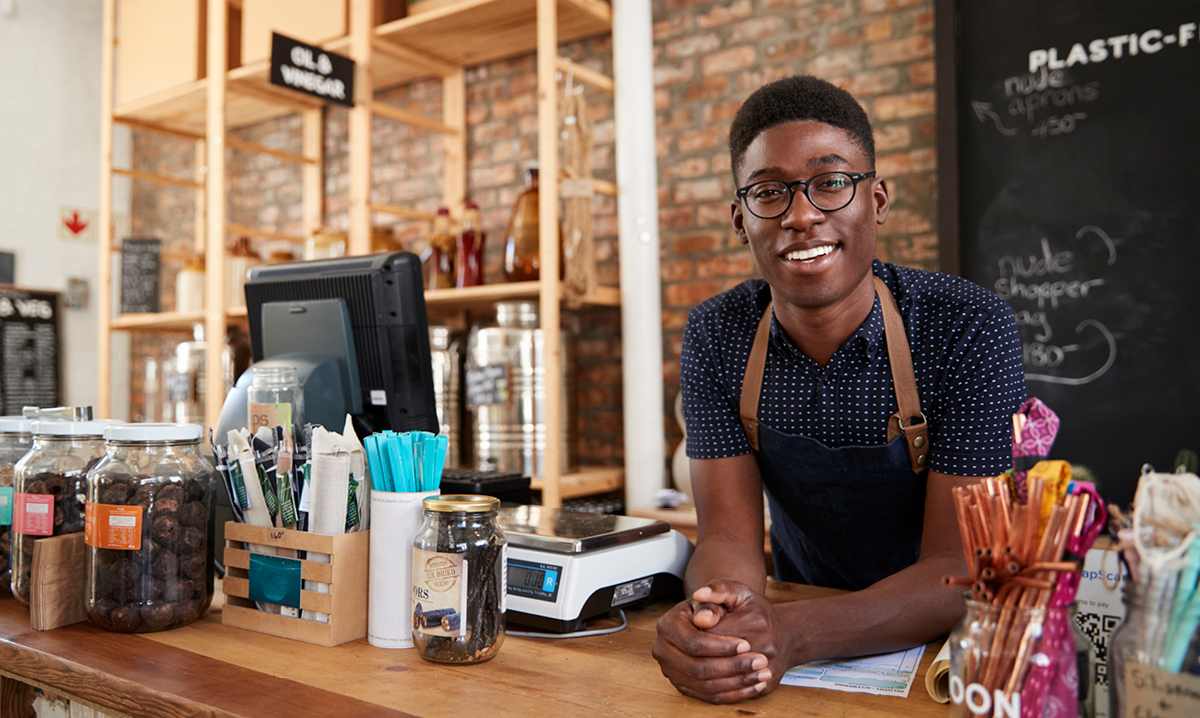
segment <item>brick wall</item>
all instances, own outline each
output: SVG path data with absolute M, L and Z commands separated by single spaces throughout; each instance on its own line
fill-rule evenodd
M 932 269 L 937 265 L 932 0 L 655 0 L 653 4 L 664 338 L 664 419 L 668 457 L 683 436 L 671 411 L 678 388 L 678 349 L 689 308 L 755 274 L 748 251 L 733 239 L 729 226 L 729 202 L 733 191 L 726 140 L 729 122 L 743 99 L 763 83 L 789 74 L 810 73 L 829 79 L 859 97 L 876 127 L 877 170 L 892 180 L 892 214 L 881 230 L 879 253 L 884 260 Z M 522 188 L 524 163 L 536 155 L 536 80 L 532 55 L 472 68 L 467 72 L 468 196 L 480 204 L 487 241 L 485 275 L 488 282 L 501 281 L 503 235 L 513 202 Z M 577 452 L 585 463 L 619 463 L 622 457 L 619 313 L 610 309 L 589 309 L 568 319 L 579 330 L 574 343 Z M 433 211 L 441 198 L 441 139 L 439 134 L 376 118 L 373 139 L 373 199 Z M 300 232 L 299 170 L 274 159 L 235 151 L 230 153 L 230 221 L 287 232 Z M 324 222 L 341 230 L 347 226 L 347 111 L 337 107 L 326 114 Z M 612 103 L 605 93 L 588 90 L 596 144 L 592 159 L 598 177 L 614 180 Z M 140 192 L 134 197 L 134 228 L 168 228 L 189 238 L 188 218 L 174 202 Z M 614 285 L 618 278 L 615 201 L 604 197 L 596 200 L 596 236 L 601 282 Z M 441 82 L 424 81 L 379 93 L 383 101 L 433 117 L 440 117 Z M 291 117 L 236 131 L 240 137 L 298 152 L 300 119 Z M 137 143 L 134 162 L 149 169 L 163 162 L 190 175 L 190 152 L 167 140 Z M 611 75 L 611 41 L 598 38 L 562 47 L 562 54 Z M 408 250 L 419 252 L 427 245 L 425 223 L 400 221 L 393 230 Z

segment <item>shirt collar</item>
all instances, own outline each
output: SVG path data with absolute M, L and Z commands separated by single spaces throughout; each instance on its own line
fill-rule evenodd
M 868 360 L 874 360 L 878 354 L 879 348 L 886 343 L 885 331 L 880 300 L 877 293 L 872 308 L 868 316 L 858 328 L 843 344 L 834 355 L 829 366 L 837 364 L 844 355 L 854 356 L 858 354 L 864 354 Z M 784 352 L 787 356 L 801 358 L 811 363 L 813 368 L 820 370 L 819 366 L 797 348 L 783 330 L 772 310 L 773 315 L 770 324 L 770 342 L 778 349 Z M 878 269 L 882 264 L 875 260 L 874 269 Z

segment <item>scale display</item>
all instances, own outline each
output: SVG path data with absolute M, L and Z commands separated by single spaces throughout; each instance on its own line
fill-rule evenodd
M 507 591 L 509 595 L 515 595 L 554 603 L 557 599 L 562 567 L 551 564 L 538 563 L 509 558 L 507 565 L 508 584 Z

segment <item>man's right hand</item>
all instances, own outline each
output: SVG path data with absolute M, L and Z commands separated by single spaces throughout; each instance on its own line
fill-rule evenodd
M 716 625 L 726 610 L 721 604 L 701 603 L 692 598 L 682 602 L 663 615 L 657 623 L 657 637 L 651 652 L 659 664 L 662 672 L 682 694 L 716 704 L 731 703 L 755 697 L 765 689 L 771 679 L 767 656 L 751 651 L 750 643 L 742 638 L 712 634 L 705 630 Z

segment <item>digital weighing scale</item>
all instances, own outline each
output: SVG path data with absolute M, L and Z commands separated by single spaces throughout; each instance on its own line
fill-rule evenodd
M 532 505 L 500 509 L 498 520 L 507 537 L 507 621 L 549 632 L 562 633 L 579 631 L 589 619 L 607 615 L 617 609 L 642 605 L 652 599 L 675 596 L 682 599 L 682 577 L 692 550 L 692 542 L 661 520 L 551 509 Z

